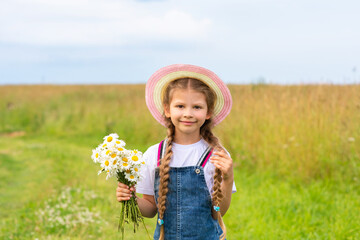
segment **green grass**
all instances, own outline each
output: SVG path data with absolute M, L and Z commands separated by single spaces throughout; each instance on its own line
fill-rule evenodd
M 233 111 L 224 122 L 215 128 L 215 132 L 232 155 L 234 162 L 237 193 L 233 195 L 231 206 L 224 219 L 228 232 L 228 239 L 360 239 L 360 143 L 360 86 L 278 86 L 254 85 L 250 86 L 230 86 L 234 101 Z M 115 198 L 116 182 L 97 175 L 98 167 L 90 159 L 92 149 L 96 147 L 104 135 L 116 131 L 127 143 L 129 148 L 138 148 L 142 152 L 165 136 L 165 129 L 154 121 L 144 105 L 144 85 L 114 85 L 110 86 L 8 86 L 0 88 L 0 239 L 119 239 L 120 233 L 116 232 L 120 205 Z M 85 223 L 67 227 L 58 225 L 53 227 L 38 215 L 48 205 L 54 209 L 66 199 L 71 206 L 60 210 L 59 214 L 74 217 L 87 211 L 94 214 Z M 144 219 L 151 236 L 155 227 L 155 219 Z M 136 239 L 146 239 L 146 233 L 141 225 Z M 126 230 L 126 239 L 134 239 L 132 229 L 129 225 Z M 58 198 L 68 191 L 65 199 Z

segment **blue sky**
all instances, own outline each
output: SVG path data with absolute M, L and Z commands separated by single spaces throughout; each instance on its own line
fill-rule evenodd
M 145 83 L 154 71 L 163 66 L 175 63 L 186 63 L 198 65 L 208 68 L 216 73 L 227 83 L 244 84 L 261 82 L 285 84 L 320 83 L 360 83 L 360 1 L 352 0 L 337 1 L 329 0 L 227 0 L 218 1 L 208 0 L 159 0 L 155 1 L 137 0 L 0 0 L 0 84 L 86 84 L 109 83 Z

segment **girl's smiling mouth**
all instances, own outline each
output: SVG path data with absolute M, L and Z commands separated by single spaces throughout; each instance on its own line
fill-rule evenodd
M 195 123 L 195 121 L 180 121 L 182 124 L 187 125 L 191 125 Z

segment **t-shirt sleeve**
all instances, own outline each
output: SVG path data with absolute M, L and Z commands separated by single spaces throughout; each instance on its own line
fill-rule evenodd
M 206 172 L 205 176 L 207 180 L 207 184 L 210 192 L 212 195 L 213 189 L 212 191 L 213 185 L 213 180 L 214 182 L 213 175 L 214 177 L 215 166 L 210 162 L 208 162 L 205 167 L 207 169 L 204 169 Z M 237 191 L 235 183 L 235 180 L 234 180 L 232 188 L 232 193 L 235 193 Z M 231 157 L 230 153 L 225 149 L 226 153 Z
M 235 179 L 233 182 L 232 191 L 232 193 L 235 193 L 237 191 L 235 183 Z M 231 157 L 230 153 L 225 149 L 226 153 Z
M 235 181 L 233 182 L 232 193 L 235 193 L 237 190 L 235 185 Z
M 151 147 L 144 153 L 143 158 L 144 162 L 145 160 L 145 164 L 140 170 L 142 178 L 141 179 L 137 184 L 136 188 L 136 192 L 141 194 L 154 195 L 154 184 L 156 161 L 157 161 L 156 157 L 157 157 L 156 153 L 157 153 L 156 149 L 158 145 L 155 145 Z

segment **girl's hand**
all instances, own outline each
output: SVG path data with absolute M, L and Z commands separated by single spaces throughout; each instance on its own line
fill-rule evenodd
M 226 181 L 233 181 L 233 161 L 229 155 L 223 150 L 219 150 L 221 151 L 214 151 L 213 156 L 211 156 L 210 161 L 212 163 L 218 168 L 221 170 L 223 176 L 223 180 Z
M 136 192 L 136 191 L 135 187 L 130 187 L 130 188 L 126 185 L 122 183 L 118 182 L 118 186 L 116 190 L 116 195 L 117 201 L 122 202 L 120 201 L 125 201 L 130 200 L 131 196 L 131 192 Z

